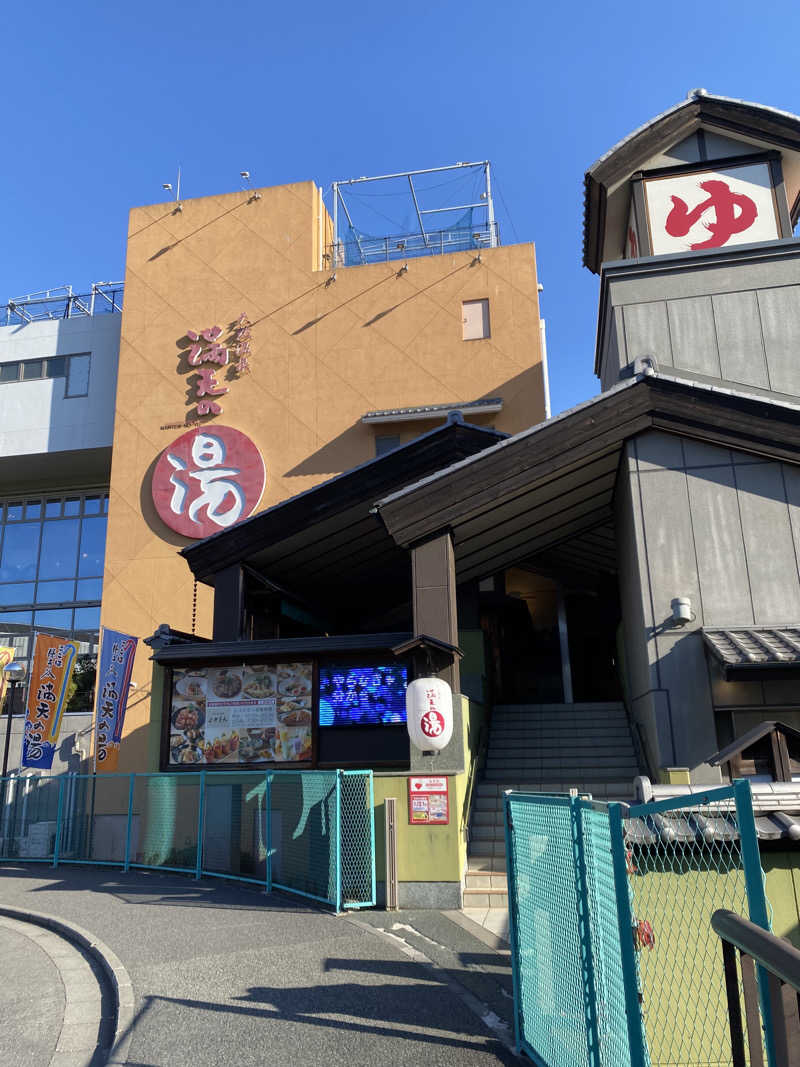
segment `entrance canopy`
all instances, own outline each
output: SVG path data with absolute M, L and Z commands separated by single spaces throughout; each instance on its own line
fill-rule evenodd
M 237 525 L 187 547 L 182 552 L 197 580 L 215 586 L 218 574 L 238 564 L 272 590 L 302 604 L 312 606 L 315 613 L 344 622 L 351 615 L 364 620 L 381 605 L 390 606 L 410 598 L 410 560 L 405 548 L 398 546 L 373 512 L 374 502 L 382 496 L 502 441 L 508 435 L 465 423 L 458 413 L 451 413 L 447 423 L 398 448 L 266 510 Z
M 745 392 L 728 392 L 668 375 L 642 374 L 550 420 L 511 437 L 489 449 L 420 480 L 380 500 L 376 509 L 397 544 L 407 548 L 449 529 L 453 536 L 456 582 L 489 576 L 503 569 L 533 560 L 555 560 L 612 571 L 617 567 L 613 530 L 613 501 L 618 469 L 625 441 L 645 431 L 659 430 L 780 460 L 800 462 L 800 406 L 764 400 Z

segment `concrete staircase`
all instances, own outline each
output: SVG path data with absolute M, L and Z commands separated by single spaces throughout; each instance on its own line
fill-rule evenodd
M 572 787 L 599 800 L 633 800 L 633 778 L 640 773 L 626 712 L 622 703 L 584 703 L 567 705 L 503 705 L 495 707 L 491 723 L 486 765 L 475 790 L 471 819 L 466 882 L 463 905 L 464 909 L 507 908 L 503 814 L 503 793 L 510 789 L 532 792 L 567 793 Z

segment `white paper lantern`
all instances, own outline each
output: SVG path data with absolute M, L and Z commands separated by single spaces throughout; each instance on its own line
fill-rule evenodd
M 412 743 L 423 751 L 441 751 L 452 738 L 453 726 L 452 691 L 448 683 L 437 677 L 417 678 L 408 685 L 406 694 L 407 728 Z

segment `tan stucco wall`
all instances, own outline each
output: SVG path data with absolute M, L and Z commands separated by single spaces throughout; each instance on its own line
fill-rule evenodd
M 260 199 L 244 192 L 194 200 L 136 208 L 130 215 L 110 497 L 102 623 L 145 638 L 162 622 L 191 630 L 193 582 L 188 568 L 176 552 L 189 542 L 165 528 L 155 513 L 150 494 L 151 469 L 162 450 L 183 431 L 161 426 L 191 419 L 196 403 L 188 387 L 190 369 L 180 348 L 187 330 L 230 324 L 244 312 L 253 323 L 250 373 L 230 382 L 221 371 L 217 380 L 229 386 L 221 416 L 202 421 L 235 427 L 250 436 L 262 452 L 267 468 L 267 486 L 259 508 L 268 507 L 374 456 L 374 435 L 397 432 L 390 426 L 365 427 L 359 420 L 367 410 L 503 396 L 504 411 L 480 420 L 499 429 L 515 432 L 544 418 L 536 270 L 532 244 L 482 251 L 480 263 L 472 253 L 412 259 L 402 275 L 396 262 L 338 269 L 335 282 L 321 270 L 320 244 L 330 240 L 330 225 L 317 186 L 309 182 L 261 190 Z M 119 770 L 146 769 L 146 726 L 150 716 L 148 651 L 145 645 L 138 654 L 133 679 L 139 685 L 128 712 Z M 490 299 L 491 338 L 462 341 L 461 301 L 485 297 Z M 198 588 L 197 633 L 210 634 L 211 591 Z M 400 424 L 404 435 L 433 428 L 436 423 Z

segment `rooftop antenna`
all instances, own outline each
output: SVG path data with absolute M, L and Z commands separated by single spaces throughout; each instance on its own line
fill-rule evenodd
M 179 164 L 178 168 L 176 185 L 175 198 L 176 202 L 180 200 L 181 176 L 181 168 Z M 167 191 L 172 191 L 173 187 L 172 183 L 162 183 L 162 188 Z

